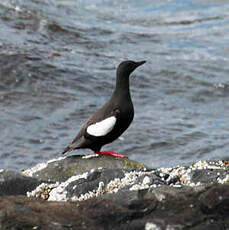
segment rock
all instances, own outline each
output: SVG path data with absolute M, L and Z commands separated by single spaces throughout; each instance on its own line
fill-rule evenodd
M 227 161 L 201 161 L 189 166 L 178 166 L 167 168 L 161 168 L 157 169 L 158 171 L 161 175 L 166 180 L 168 184 L 175 185 L 185 185 L 193 187 L 196 186 L 205 185 L 209 185 L 215 183 L 228 183 L 229 185 L 228 163 Z
M 215 186 L 209 187 L 207 191 L 204 193 L 200 195 L 199 200 L 201 203 L 201 211 L 207 214 L 212 214 L 214 213 L 220 215 L 227 215 L 229 210 L 229 186 L 218 185 L 220 186 Z
M 141 164 L 127 159 L 118 159 L 108 156 L 88 158 L 76 157 L 61 158 L 38 165 L 31 169 L 27 170 L 21 174 L 8 171 L 1 171 L 0 184 L 5 192 L 0 195 L 9 195 L 27 194 L 29 198 L 25 196 L 0 196 L 0 229 L 115 229 L 144 229 L 148 230 L 211 229 L 217 230 L 229 228 L 229 182 L 228 161 L 201 161 L 189 166 L 178 166 L 167 168 L 150 169 Z
M 116 194 L 106 194 L 106 195 L 80 202 L 48 202 L 43 200 L 29 199 L 24 196 L 10 197 L 0 197 L 0 207 L 1 213 L 0 218 L 2 229 L 71 229 L 111 229 L 115 230 L 126 229 L 159 229 L 163 230 L 190 229 L 211 229 L 218 230 L 228 228 L 229 224 L 228 208 L 229 190 L 228 185 L 212 185 L 196 192 L 194 188 L 183 187 L 177 188 L 163 185 L 157 188 L 131 191 L 120 191 Z M 219 200 L 219 194 L 223 195 Z
M 189 166 L 179 166 L 168 168 L 161 168 L 154 170 L 146 169 L 145 166 L 142 170 L 134 170 L 133 164 L 138 169 L 139 167 L 136 162 L 127 164 L 133 166 L 131 171 L 129 166 L 128 169 L 122 168 L 124 164 L 120 162 L 129 160 L 107 156 L 102 156 L 100 161 L 99 157 L 95 157 L 83 159 L 80 157 L 68 157 L 50 161 L 42 165 L 39 165 L 31 169 L 24 172 L 25 175 L 31 175 L 36 178 L 48 180 L 48 175 L 50 174 L 51 180 L 47 183 L 42 183 L 34 191 L 28 191 L 27 195 L 30 197 L 37 197 L 49 200 L 50 201 L 80 201 L 89 199 L 109 193 L 116 193 L 120 190 L 126 190 L 131 191 L 155 188 L 162 185 L 167 185 L 177 187 L 188 186 L 193 187 L 197 190 L 201 190 L 202 188 L 214 183 L 227 183 L 228 179 L 227 164 L 221 161 L 209 162 L 203 161 Z M 88 170 L 78 175 L 78 168 L 82 169 L 86 165 Z M 101 165 L 101 162 L 105 163 L 110 160 L 113 164 L 109 163 L 95 169 L 95 165 Z M 70 166 L 71 176 L 67 177 L 70 171 L 65 172 L 69 163 Z
M 42 181 L 38 180 L 39 179 L 24 176 L 17 172 L 6 170 L 1 170 L 0 173 L 0 196 L 7 195 L 26 195 L 27 191 L 30 191 L 35 189 L 36 187 L 42 183 Z
M 131 170 L 139 170 L 148 169 L 148 167 L 141 163 L 127 159 L 117 158 L 110 156 L 99 156 L 96 154 L 91 155 L 83 156 L 76 155 L 67 157 L 63 157 L 49 161 L 45 163 L 39 164 L 33 168 L 25 171 L 23 174 L 44 180 L 64 182 L 72 176 L 82 174 L 91 170 L 100 168 L 113 169 L 115 168 Z
M 48 184 L 42 183 L 37 189 L 30 193 L 28 193 L 29 196 L 38 197 L 45 197 L 50 201 L 79 201 L 86 200 L 91 198 L 100 196 L 107 193 L 115 193 L 120 190 L 127 189 L 131 191 L 150 188 L 152 186 L 157 186 L 165 183 L 156 175 L 154 175 L 154 171 L 130 171 L 119 169 L 98 169 L 78 175 L 73 176 L 64 182 L 59 182 L 52 184 Z M 49 190 L 49 193 L 46 191 Z

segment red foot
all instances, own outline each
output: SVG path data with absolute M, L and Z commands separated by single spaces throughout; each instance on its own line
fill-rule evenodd
M 122 158 L 129 158 L 126 156 L 112 151 L 107 151 L 99 152 L 101 151 L 97 151 L 94 153 L 101 155 L 109 155 Z

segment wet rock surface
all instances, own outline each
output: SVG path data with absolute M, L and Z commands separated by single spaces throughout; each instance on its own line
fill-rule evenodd
M 23 172 L 23 174 L 2 170 L 0 176 L 1 190 L 8 181 L 8 186 L 3 193 L 0 189 L 0 223 L 1 229 L 144 229 L 148 230 L 205 229 L 229 229 L 229 190 L 228 161 L 218 161 L 212 162 L 202 161 L 189 166 L 179 166 L 168 168 L 149 169 L 138 163 L 127 159 L 118 159 L 107 156 L 99 157 L 94 157 L 89 158 L 71 157 L 57 159 L 36 166 Z M 71 175 L 67 169 L 67 162 L 71 169 L 74 164 L 78 166 L 76 171 L 70 169 Z M 83 170 L 86 161 L 87 171 Z M 123 165 L 131 165 L 131 167 L 123 167 Z M 52 179 L 48 180 L 49 172 Z M 61 178 L 58 174 L 63 174 Z M 89 165 L 87 161 L 91 161 Z

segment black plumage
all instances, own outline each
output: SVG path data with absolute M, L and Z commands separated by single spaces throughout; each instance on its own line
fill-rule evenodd
M 134 109 L 133 104 L 131 98 L 129 86 L 129 76 L 136 68 L 145 63 L 145 61 L 138 62 L 130 61 L 131 60 L 122 62 L 118 67 L 116 74 L 116 85 L 113 93 L 110 99 L 99 109 L 92 115 L 84 125 L 70 145 L 64 149 L 63 154 L 69 151 L 76 149 L 84 148 L 88 148 L 99 154 L 107 154 L 121 157 L 125 156 L 111 152 L 99 152 L 103 145 L 113 142 L 116 139 L 128 128 L 133 119 L 134 115 Z

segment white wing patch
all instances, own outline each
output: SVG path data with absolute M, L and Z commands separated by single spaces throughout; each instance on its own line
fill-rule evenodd
M 87 133 L 93 136 L 104 136 L 110 132 L 112 130 L 115 125 L 116 121 L 116 117 L 112 116 L 113 117 L 106 118 L 106 119 L 96 123 L 89 126 L 88 125 L 87 132 Z

